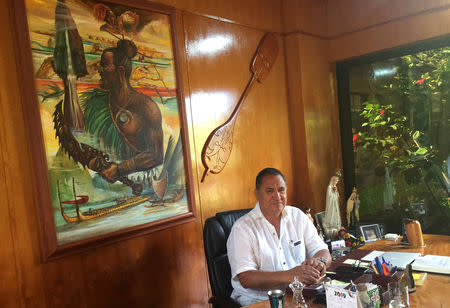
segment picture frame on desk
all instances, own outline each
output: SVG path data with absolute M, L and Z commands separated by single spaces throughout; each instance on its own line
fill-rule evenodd
M 381 238 L 382 235 L 381 234 L 380 229 L 378 224 L 372 224 L 370 225 L 366 225 L 360 226 L 360 230 L 366 244 L 377 240 Z
M 364 236 L 362 235 L 360 227 L 363 226 L 377 224 L 379 228 L 381 237 L 387 233 L 387 231 L 386 224 L 382 222 L 371 221 L 367 221 L 365 222 L 359 222 L 355 224 L 355 230 L 356 235 L 358 238 L 362 236 Z
M 180 22 L 173 7 L 147 1 L 97 0 L 71 0 L 21 1 L 14 1 L 14 32 L 23 97 L 23 106 L 34 172 L 34 195 L 39 224 L 41 250 L 45 261 L 95 247 L 168 228 L 194 220 L 196 215 L 188 126 L 182 80 L 180 55 L 184 52 L 177 29 Z

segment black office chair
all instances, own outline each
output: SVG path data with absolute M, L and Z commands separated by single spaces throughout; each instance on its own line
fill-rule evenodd
M 323 227 L 322 222 L 324 214 L 325 216 L 325 211 L 321 211 L 323 212 L 319 212 L 315 214 L 315 218 L 316 224 L 319 229 L 323 231 Z
M 205 223 L 203 234 L 205 254 L 207 263 L 212 296 L 209 301 L 214 308 L 239 307 L 241 306 L 230 297 L 233 289 L 231 285 L 231 268 L 228 260 L 226 243 L 233 224 L 239 218 L 250 211 L 252 209 L 242 209 L 240 210 L 234 210 L 216 213 L 216 215 L 207 219 Z

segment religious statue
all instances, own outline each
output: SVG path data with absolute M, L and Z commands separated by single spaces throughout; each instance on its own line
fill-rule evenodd
M 347 214 L 347 225 L 349 226 L 354 223 L 359 222 L 359 210 L 360 202 L 356 187 L 354 187 L 350 196 L 347 202 L 346 212 Z
M 336 238 L 338 230 L 340 230 L 342 226 L 341 221 L 339 205 L 339 193 L 337 187 L 339 180 L 340 174 L 339 170 L 330 180 L 327 190 L 325 215 L 324 215 L 322 223 L 325 235 L 327 238 L 332 239 Z
M 310 207 L 306 207 L 305 212 L 306 215 L 312 222 L 314 225 L 314 219 L 311 214 L 311 210 Z

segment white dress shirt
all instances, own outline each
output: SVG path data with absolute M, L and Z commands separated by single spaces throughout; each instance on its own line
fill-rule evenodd
M 231 268 L 231 281 L 233 288 L 232 297 L 242 305 L 246 305 L 268 299 L 267 291 L 243 288 L 237 276 L 243 272 L 251 270 L 276 271 L 288 270 L 301 264 L 304 260 L 313 256 L 319 251 L 328 247 L 319 236 L 316 229 L 311 221 L 300 209 L 290 206 L 286 206 L 283 211 L 280 226 L 280 237 L 278 237 L 275 227 L 264 218 L 258 202 L 253 209 L 234 223 L 227 244 L 228 257 Z

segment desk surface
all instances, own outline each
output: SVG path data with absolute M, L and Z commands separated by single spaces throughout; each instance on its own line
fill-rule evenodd
M 445 308 L 450 308 L 450 275 L 444 275 L 428 273 L 428 275 L 423 286 L 418 286 L 416 292 L 410 294 L 410 307 Z M 393 241 L 385 240 L 381 240 L 365 245 L 360 249 L 387 251 L 414 252 L 419 252 L 422 254 L 430 254 L 446 256 L 450 256 L 450 236 L 440 235 L 424 235 L 424 241 L 426 246 L 422 248 L 412 248 Z M 253 304 L 245 307 L 252 308 L 270 308 L 270 304 L 267 300 L 259 303 Z M 287 294 L 285 301 L 285 308 L 290 308 L 294 306 L 291 303 L 291 296 Z M 312 303 L 312 299 L 307 303 L 309 308 L 324 307 L 324 306 Z

